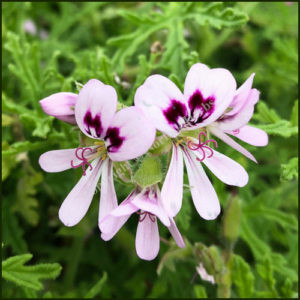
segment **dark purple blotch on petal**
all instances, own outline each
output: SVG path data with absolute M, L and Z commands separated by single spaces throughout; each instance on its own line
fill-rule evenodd
M 181 128 L 178 122 L 178 120 L 180 117 L 185 118 L 187 117 L 187 110 L 185 105 L 179 101 L 173 99 L 171 102 L 170 106 L 165 110 L 163 111 L 164 115 L 168 121 L 169 124 L 173 125 L 175 124 L 177 128 L 175 128 L 179 131 Z
M 202 93 L 198 90 L 196 90 L 194 94 L 189 98 L 188 103 L 190 109 L 191 115 L 191 123 L 197 124 L 202 122 L 206 119 L 214 112 L 215 108 L 215 98 L 214 96 L 210 96 L 206 98 L 203 97 Z M 196 112 L 197 110 L 197 114 L 196 116 Z M 200 114 L 199 112 L 200 109 Z
M 91 128 L 93 128 L 96 135 L 95 137 L 98 137 L 98 139 L 101 135 L 102 130 L 102 126 L 100 116 L 100 114 L 97 114 L 93 119 L 91 112 L 89 111 L 85 114 L 83 122 L 84 122 L 86 130 L 86 132 L 90 135 L 94 136 L 93 134 L 93 132 L 91 132 Z
M 110 144 L 107 148 L 108 151 L 111 152 L 115 152 L 122 144 L 125 139 L 126 138 L 119 136 L 120 132 L 119 128 L 115 127 L 110 127 L 112 128 L 108 128 L 106 135 L 104 139 L 105 141 L 109 140 Z

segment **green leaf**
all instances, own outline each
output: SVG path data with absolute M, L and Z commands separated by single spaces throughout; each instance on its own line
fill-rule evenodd
M 280 120 L 275 123 L 271 124 L 263 125 L 254 125 L 257 127 L 263 130 L 267 133 L 273 135 L 277 135 L 288 138 L 289 137 L 293 135 L 297 135 L 298 133 L 298 127 L 296 126 L 291 126 L 291 124 L 289 121 L 285 120 Z
M 298 126 L 298 100 L 296 100 L 293 107 L 292 111 L 291 118 L 290 122 L 292 126 Z
M 280 210 L 259 205 L 260 206 L 252 207 L 248 211 L 247 208 L 244 211 L 245 216 L 253 217 L 257 217 L 264 218 L 268 220 L 276 222 L 282 226 L 283 228 L 287 228 L 295 230 L 299 229 L 298 228 L 298 223 L 296 217 L 290 214 L 284 212 Z
M 188 198 L 189 198 L 188 196 L 190 192 L 184 190 L 183 194 L 184 193 L 182 206 L 180 210 L 176 216 L 176 222 L 179 228 L 181 228 L 186 231 L 189 229 L 192 215 L 192 209 L 191 204 Z
M 40 280 L 43 279 L 55 279 L 60 273 L 62 268 L 58 263 L 44 264 L 39 264 L 31 266 L 25 266 L 24 264 L 32 258 L 32 254 L 24 254 L 11 257 L 3 261 L 2 262 L 2 274 L 3 278 L 16 284 L 22 287 L 28 288 L 36 290 L 42 290 L 43 286 Z
M 277 297 L 279 295 L 278 294 L 275 287 L 275 283 L 276 283 L 273 273 L 273 268 L 269 257 L 267 256 L 265 256 L 262 261 L 262 262 L 256 265 L 257 272 L 259 273 L 259 274 L 264 280 L 268 288 L 271 293 L 270 295 L 273 297 Z
M 39 215 L 36 209 L 38 206 L 38 202 L 35 196 L 36 192 L 36 186 L 42 182 L 43 178 L 42 174 L 35 171 L 29 166 L 25 173 L 19 180 L 17 186 L 17 200 L 13 207 L 13 210 L 19 212 L 22 216 L 29 224 L 33 226 L 37 225 L 39 219 Z
M 107 274 L 105 271 L 102 277 L 88 292 L 84 297 L 85 298 L 93 298 L 98 295 L 101 291 L 103 286 L 106 282 L 107 278 Z
M 276 123 L 280 121 L 281 119 L 274 109 L 270 109 L 264 102 L 260 100 L 256 106 L 257 112 L 258 113 L 254 114 L 253 118 L 263 123 Z
M 140 187 L 144 188 L 155 184 L 161 181 L 162 179 L 162 175 L 161 171 L 160 160 L 157 158 L 150 156 L 146 156 L 142 162 L 141 165 L 137 171 L 134 175 L 133 179 Z
M 238 197 L 234 196 L 230 200 L 226 209 L 225 214 L 223 220 L 223 234 L 226 239 L 231 243 L 235 243 L 233 242 L 238 238 L 240 229 L 241 210 L 241 206 L 240 201 Z
M 271 250 L 267 243 L 260 239 L 257 234 L 253 231 L 252 227 L 246 219 L 247 218 L 242 218 L 241 227 L 241 232 L 240 234 L 242 238 L 250 247 L 255 257 L 258 259 L 262 257 L 267 253 L 271 253 Z
M 2 204 L 2 234 L 3 234 L 2 238 L 6 245 L 10 245 L 12 248 L 14 253 L 16 254 L 20 254 L 28 251 L 28 248 L 26 242 L 23 237 L 24 233 L 23 229 L 20 227 L 18 219 L 16 215 L 12 213 L 9 201 L 3 201 Z
M 237 288 L 238 296 L 241 298 L 247 298 L 252 296 L 254 291 L 254 276 L 249 265 L 245 261 L 241 256 L 234 254 L 233 265 L 233 267 L 231 271 L 232 277 L 232 281 L 236 287 Z
M 198 298 L 208 298 L 205 288 L 206 287 L 204 287 L 200 285 L 194 285 L 194 293 L 197 299 Z
M 234 27 L 244 25 L 249 19 L 246 13 L 242 12 L 237 9 L 227 7 L 222 10 L 222 2 L 213 2 L 201 7 L 194 13 L 187 15 L 187 18 L 191 18 L 195 20 L 198 24 L 203 25 L 208 24 L 220 30 L 222 27 Z
M 298 157 L 293 157 L 295 158 L 290 159 L 288 163 L 286 164 L 281 164 L 282 173 L 281 175 L 281 179 L 284 180 L 289 181 L 294 179 L 294 178 L 298 179 Z

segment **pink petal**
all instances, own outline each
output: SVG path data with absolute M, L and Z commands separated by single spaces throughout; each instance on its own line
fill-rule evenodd
M 178 130 L 174 127 L 174 123 L 167 119 L 164 111 L 169 108 L 173 100 L 177 101 L 179 106 L 184 110 L 186 110 L 186 104 L 184 101 L 183 95 L 179 89 L 172 81 L 165 77 L 160 75 L 153 75 L 148 77 L 144 84 L 137 89 L 135 95 L 134 101 L 136 106 L 140 107 L 143 111 L 153 123 L 156 128 L 171 137 L 176 137 L 178 134 Z M 178 117 L 174 116 L 180 124 L 184 122 L 183 118 L 179 116 Z
M 76 124 L 74 113 L 74 109 L 77 99 L 78 95 L 73 93 L 65 92 L 59 92 L 61 93 L 56 93 L 45 98 L 39 101 L 44 112 L 49 115 L 53 116 L 59 119 L 72 124 Z
M 175 223 L 173 218 L 170 218 L 171 227 L 170 225 L 168 228 L 175 241 L 180 248 L 184 248 L 185 246 L 184 240 L 183 239 Z
M 118 205 L 113 179 L 113 164 L 111 160 L 107 159 L 103 164 L 103 169 L 101 179 L 101 186 L 99 212 L 99 222 L 109 213 L 118 206 Z
M 245 186 L 248 182 L 248 175 L 244 168 L 238 163 L 228 157 L 213 149 L 213 155 L 203 160 L 203 162 L 218 179 L 229 185 L 237 186 L 241 187 Z M 201 159 L 202 155 L 198 151 L 194 151 L 195 155 Z
M 103 84 L 101 81 L 95 79 L 91 79 L 84 85 L 80 91 L 75 108 L 75 115 L 77 123 L 82 132 L 88 136 L 94 138 L 104 138 L 107 129 L 116 111 L 117 105 L 117 94 L 115 90 L 112 86 Z
M 138 194 L 132 201 L 132 204 L 142 210 L 151 213 L 159 218 L 164 225 L 166 226 L 170 226 L 170 221 L 168 216 L 159 200 L 160 194 L 156 194 L 160 192 L 156 189 L 156 193 L 152 193 L 152 191 Z
M 229 106 L 232 107 L 232 110 L 225 114 L 228 116 L 234 115 L 239 112 L 244 105 L 247 101 L 253 83 L 253 79 L 255 75 L 255 73 L 252 73 L 248 79 L 242 84 L 236 92 L 236 94 L 233 99 Z
M 266 146 L 268 143 L 268 136 L 266 132 L 261 129 L 251 126 L 247 125 L 242 127 L 237 131 L 224 131 L 227 133 L 234 136 L 247 143 L 254 146 Z
M 219 123 L 219 127 L 223 130 L 233 130 L 238 129 L 244 126 L 249 122 L 253 115 L 254 111 L 254 106 L 257 102 L 259 98 L 259 91 L 255 89 L 251 89 L 248 96 L 247 100 L 244 104 L 240 111 L 235 114 L 235 115 L 227 117 L 226 116 L 217 123 Z
M 202 167 L 200 162 L 197 161 L 195 155 L 189 151 L 185 151 L 184 158 L 189 180 L 189 183 L 193 201 L 196 208 L 201 217 L 207 220 L 213 220 L 219 215 L 220 211 L 220 206 L 218 198 L 216 193 L 213 187 L 205 173 Z
M 229 145 L 233 148 L 241 153 L 256 163 L 258 163 L 257 162 L 254 156 L 248 151 L 243 147 L 236 142 L 226 134 L 220 129 L 214 126 L 210 126 L 209 129 L 210 132 L 223 141 Z
M 73 161 L 73 165 L 76 166 L 83 162 L 75 156 L 75 153 L 76 149 L 65 149 L 63 150 L 55 150 L 46 152 L 40 156 L 39 161 L 39 163 L 42 169 L 47 172 L 60 172 L 71 168 L 71 161 Z M 88 159 L 91 155 L 90 153 L 87 153 L 86 158 Z M 91 149 L 95 148 L 92 145 Z
M 153 222 L 151 220 L 148 216 L 143 221 L 138 223 L 138 224 L 135 243 L 136 247 L 137 254 L 141 259 L 148 260 L 153 260 L 157 255 L 159 251 L 160 244 L 159 237 L 159 233 L 158 228 L 157 221 Z
M 173 217 L 178 213 L 180 209 L 182 204 L 183 190 L 183 157 L 182 150 L 177 146 L 173 145 L 173 151 L 171 160 L 167 174 L 164 182 L 162 187 L 161 196 L 162 202 L 169 215 Z
M 234 78 L 228 70 L 220 68 L 214 69 L 210 69 L 204 64 L 197 63 L 192 66 L 189 71 L 186 77 L 184 89 L 184 95 L 190 109 L 191 109 L 192 101 L 193 97 L 201 92 L 201 98 L 199 95 L 199 102 L 202 98 L 207 100 L 207 102 L 210 98 L 213 103 L 212 109 L 207 111 L 210 111 L 205 120 L 197 124 L 200 128 L 215 121 L 225 110 L 231 102 L 234 96 L 236 88 L 236 83 Z M 200 112 L 201 105 L 204 105 L 204 103 L 196 103 L 200 106 L 197 108 Z M 201 108 L 207 110 L 204 106 Z
M 62 204 L 59 210 L 59 217 L 62 222 L 67 226 L 73 226 L 77 224 L 83 218 L 87 211 L 93 198 L 97 183 L 99 179 L 102 169 L 103 164 L 99 157 L 92 162 L 92 171 L 88 168 L 85 176 L 82 176 L 78 183 L 75 186 L 68 195 Z
M 155 139 L 156 130 L 148 119 L 138 107 L 129 107 L 123 109 L 116 113 L 107 132 L 106 144 L 109 148 L 108 156 L 114 161 L 123 161 L 136 158 L 146 153 L 153 143 Z M 112 131 L 111 138 L 108 136 Z
M 99 228 L 102 232 L 101 237 L 106 241 L 111 239 L 120 229 L 126 222 L 131 215 L 132 214 L 138 210 L 139 209 L 132 204 L 131 203 L 132 197 L 136 196 L 132 192 L 118 207 L 113 210 L 102 219 L 99 223 Z

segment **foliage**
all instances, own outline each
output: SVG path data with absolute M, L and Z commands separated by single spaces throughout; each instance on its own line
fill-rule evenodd
M 297 137 L 298 133 L 298 62 L 298 2 L 288 6 L 283 2 L 127 2 L 3 2 L 2 7 L 3 80 L 2 105 L 2 234 L 4 246 L 2 250 L 2 296 L 8 298 L 118 298 L 122 297 L 141 298 L 151 297 L 200 298 L 230 297 L 235 298 L 298 298 L 298 223 L 297 219 L 298 169 Z M 160 225 L 161 247 L 158 258 L 150 263 L 137 259 L 134 242 L 137 219 L 128 221 L 110 243 L 101 240 L 97 223 L 99 195 L 98 191 L 85 218 L 75 228 L 64 227 L 58 218 L 58 210 L 63 200 L 78 180 L 78 174 L 72 170 L 54 174 L 42 172 L 38 163 L 39 155 L 50 150 L 77 147 L 79 133 L 73 127 L 43 113 L 38 100 L 60 91 L 77 93 L 89 79 L 96 78 L 116 88 L 120 106 L 132 105 L 136 89 L 152 74 L 161 74 L 170 78 L 182 90 L 188 68 L 196 62 L 229 69 L 235 77 L 239 86 L 255 71 L 254 85 L 261 93 L 251 124 L 269 133 L 269 144 L 265 147 L 244 146 L 252 152 L 259 163 L 256 165 L 231 148 L 219 142 L 221 152 L 243 165 L 249 174 L 249 183 L 243 188 L 227 187 L 210 173 L 210 178 L 216 190 L 222 206 L 222 215 L 212 222 L 200 218 L 193 206 L 186 176 L 182 210 L 175 219 L 187 247 L 179 249 L 165 227 Z M 146 156 L 130 162 L 114 164 L 115 186 L 119 202 L 127 197 L 134 185 L 128 183 L 134 181 L 144 188 L 155 181 L 161 187 L 170 158 L 171 142 L 157 133 L 156 142 Z M 201 262 L 216 284 L 211 284 L 200 277 L 195 269 Z M 26 32 L 23 27 L 27 19 L 33 21 L 36 27 L 35 33 Z M 25 265 L 32 258 L 33 265 Z

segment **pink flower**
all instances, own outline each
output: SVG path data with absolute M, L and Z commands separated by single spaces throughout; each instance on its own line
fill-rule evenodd
M 256 146 L 266 146 L 268 143 L 268 135 L 263 130 L 247 125 L 253 115 L 255 105 L 258 101 L 259 97 L 259 91 L 252 88 L 253 79 L 255 74 L 253 73 L 236 92 L 229 106 L 230 110 L 221 115 L 216 121 L 208 126 L 208 130 L 213 134 L 238 151 L 253 161 L 257 162 L 253 155 L 227 135 L 228 134 L 233 136 L 249 144 Z
M 59 211 L 59 219 L 67 226 L 74 226 L 84 217 L 91 203 L 98 180 L 102 173 L 101 184 L 101 191 L 99 213 L 99 220 L 103 218 L 106 214 L 117 206 L 117 201 L 113 181 L 113 161 L 123 161 L 135 158 L 145 153 L 152 144 L 155 138 L 155 129 L 139 109 L 132 107 L 124 108 L 116 113 L 117 103 L 117 95 L 115 90 L 112 86 L 106 85 L 96 79 L 92 79 L 85 84 L 78 95 L 75 105 L 75 117 L 77 124 L 82 132 L 87 136 L 94 140 L 94 144 L 87 147 L 79 147 L 75 149 L 56 150 L 47 152 L 41 155 L 39 162 L 42 169 L 48 172 L 60 172 L 72 168 L 82 167 L 83 171 L 83 176 L 69 194 L 62 204 Z M 59 115 L 66 107 L 66 97 L 56 98 L 52 95 L 55 100 L 51 105 L 53 111 Z M 59 103 L 56 111 L 54 103 Z M 64 101 L 55 101 L 64 98 Z
M 243 186 L 248 183 L 248 175 L 242 166 L 231 159 L 211 148 L 207 143 L 212 143 L 217 146 L 216 140 L 201 141 L 201 137 L 206 135 L 206 131 L 200 132 L 198 141 L 186 132 L 192 130 L 206 126 L 219 119 L 235 96 L 236 82 L 230 72 L 224 69 L 209 69 L 205 64 L 197 64 L 192 66 L 187 75 L 183 95 L 174 83 L 167 78 L 159 75 L 151 75 L 142 86 L 137 89 L 135 96 L 135 105 L 141 108 L 152 120 L 157 129 L 163 132 L 173 139 L 173 150 L 170 165 L 163 185 L 161 194 L 164 205 L 170 216 L 174 217 L 179 211 L 182 205 L 183 183 L 183 160 L 185 161 L 193 202 L 200 216 L 207 220 L 215 219 L 220 212 L 220 204 L 216 193 L 204 171 L 199 161 L 203 163 L 221 180 L 228 185 Z
M 136 240 L 135 242 L 137 254 L 141 259 L 148 260 L 152 260 L 158 255 L 160 244 L 157 217 L 167 227 L 175 240 L 178 246 L 182 248 L 186 246 L 185 245 L 181 235 L 177 228 L 173 218 L 169 217 L 164 208 L 161 202 L 160 193 L 159 189 L 157 185 L 154 185 L 141 191 L 136 187 L 130 194 L 118 207 L 113 210 L 99 222 L 99 227 L 102 233 L 101 236 L 103 240 L 108 241 L 115 235 L 126 222 L 133 213 L 137 213 L 139 215 L 139 219 L 136 236 Z

